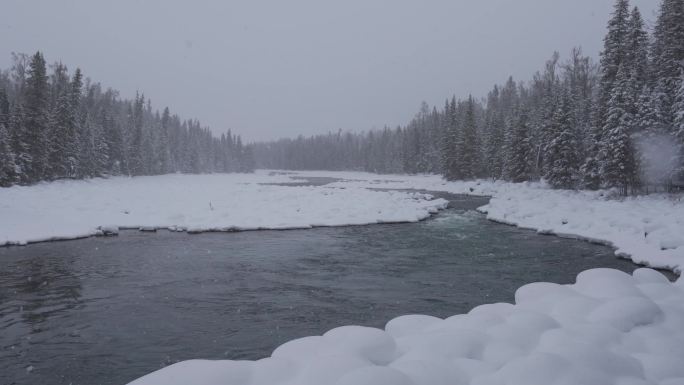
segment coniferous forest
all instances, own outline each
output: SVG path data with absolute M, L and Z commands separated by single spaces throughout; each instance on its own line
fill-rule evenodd
M 244 172 L 253 170 L 251 148 L 243 145 L 240 137 L 228 132 L 217 138 L 197 120 L 183 120 L 165 108 L 161 113 L 152 109 L 151 101 L 142 95 L 136 95 L 134 100 L 121 99 L 116 90 L 103 89 L 101 85 L 84 78 L 79 68 L 70 75 L 65 64 L 57 63 L 48 66 L 42 54 L 37 52 L 33 55 L 13 54 L 13 67 L 7 71 L 0 71 L 0 186 L 35 183 L 39 181 L 66 178 L 85 178 L 113 175 L 151 175 L 175 172 L 193 173 L 216 172 Z
M 121 99 L 117 92 L 85 79 L 78 68 L 71 76 L 61 62 L 48 66 L 39 52 L 32 56 L 14 53 L 12 69 L 0 73 L 0 186 L 66 178 L 83 178 L 111 175 L 150 175 L 177 172 L 189 173 L 251 171 L 254 167 L 291 169 L 360 170 L 383 173 L 442 173 L 448 180 L 490 178 L 518 182 L 545 179 L 554 188 L 575 189 L 619 188 L 623 194 L 677 188 L 684 186 L 684 0 L 663 0 L 654 27 L 649 30 L 637 7 L 630 8 L 628 0 L 617 0 L 604 37 L 604 48 L 597 62 L 575 47 L 564 60 L 556 51 L 530 81 L 518 81 L 510 77 L 501 85 L 495 85 L 486 97 L 449 98 L 440 109 L 423 103 L 417 115 L 406 126 L 359 133 L 342 132 L 246 145 L 229 131 L 217 138 L 196 120 L 182 120 L 168 111 L 153 111 L 150 101 L 138 94 L 133 100 Z
M 439 109 L 423 104 L 415 118 L 406 126 L 372 131 L 359 134 L 338 132 L 306 138 L 284 139 L 274 142 L 257 144 L 254 149 L 259 167 L 301 169 L 360 170 L 383 173 L 441 173 L 450 180 L 486 177 L 516 182 L 544 179 L 554 188 L 575 189 L 619 188 L 624 194 L 683 187 L 684 176 L 684 0 L 663 0 L 653 31 L 648 30 L 638 8 L 631 8 L 627 0 L 618 0 L 608 23 L 603 50 L 597 63 L 576 47 L 564 61 L 556 52 L 527 83 L 510 78 L 503 84 L 494 86 L 483 101 L 470 96 L 462 100 L 452 97 Z

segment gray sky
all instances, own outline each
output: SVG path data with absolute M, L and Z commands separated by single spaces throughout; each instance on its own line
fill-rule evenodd
M 555 49 L 565 57 L 573 46 L 582 46 L 586 54 L 598 55 L 613 0 L 443 0 L 415 1 L 391 0 L 185 1 L 3 0 L 0 10 L 0 67 L 7 69 L 10 64 L 10 52 L 43 51 L 49 63 L 61 59 L 72 70 L 79 65 L 87 76 L 121 92 L 121 96 L 130 97 L 139 89 L 152 99 L 155 108 L 168 107 L 183 118 L 196 118 L 219 134 L 229 128 L 250 140 L 322 133 L 339 128 L 359 130 L 406 123 L 417 111 L 421 101 L 441 105 L 450 94 L 484 96 L 494 83 L 502 83 L 509 74 L 528 81 Z M 654 21 L 658 0 L 633 0 L 649 22 Z

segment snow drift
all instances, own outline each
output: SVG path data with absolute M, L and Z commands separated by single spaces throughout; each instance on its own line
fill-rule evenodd
M 278 347 L 270 357 L 255 361 L 219 361 L 191 360 L 172 365 L 134 381 L 130 385 L 448 385 L 463 384 L 486 385 L 682 385 L 684 379 L 684 277 L 673 284 L 657 271 L 642 268 L 630 275 L 613 269 L 595 269 L 579 273 L 575 284 L 534 283 L 518 288 L 514 304 L 501 303 L 478 306 L 468 313 L 443 319 L 425 315 L 407 315 L 389 321 L 384 330 L 357 326 L 342 326 L 321 335 L 293 340 Z
M 373 191 L 363 188 L 334 188 L 310 186 L 281 186 L 268 183 L 292 183 L 292 179 L 284 175 L 256 174 L 167 175 L 129 178 L 119 177 L 81 181 L 61 181 L 30 186 L 17 186 L 0 189 L 0 245 L 28 243 L 47 240 L 70 239 L 94 235 L 115 234 L 121 228 L 148 230 L 167 229 L 192 232 L 308 228 L 318 226 L 360 225 L 364 224 L 419 221 L 446 207 L 447 201 L 419 193 L 388 191 Z

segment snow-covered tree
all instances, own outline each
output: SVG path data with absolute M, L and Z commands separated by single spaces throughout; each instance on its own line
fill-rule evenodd
M 534 172 L 534 159 L 535 155 L 531 139 L 531 135 L 529 123 L 528 112 L 526 108 L 522 107 L 515 115 L 515 120 L 510 122 L 511 125 L 508 130 L 509 134 L 507 146 L 506 163 L 504 167 L 504 179 L 514 182 L 521 182 L 531 180 Z
M 675 136 L 678 142 L 679 150 L 678 168 L 674 172 L 674 178 L 680 181 L 684 181 L 684 68 L 682 68 L 681 73 L 679 89 L 675 98 L 674 108 L 675 114 L 674 128 Z
M 632 189 L 638 187 L 638 167 L 636 153 L 630 134 L 633 123 L 633 116 L 629 111 L 633 103 L 628 74 L 622 65 L 618 71 L 609 104 L 608 117 L 604 126 L 600 157 L 601 163 L 601 176 L 606 187 L 619 187 L 625 195 Z
M 452 98 L 451 102 L 447 101 L 444 111 L 444 134 L 442 150 L 443 167 L 446 180 L 455 180 L 461 178 L 461 171 L 459 161 L 459 151 L 460 133 L 457 126 L 457 110 L 455 98 Z
M 553 134 L 553 138 L 547 147 L 547 165 L 546 172 L 544 176 L 550 185 L 555 188 L 570 189 L 575 188 L 577 184 L 580 166 L 579 143 L 572 113 L 571 97 L 568 92 L 560 97 L 551 124 L 551 129 Z
M 494 178 L 498 179 L 502 177 L 505 155 L 504 149 L 505 141 L 505 113 L 500 104 L 498 87 L 495 86 L 494 90 L 489 93 L 487 105 L 485 126 L 487 130 L 487 135 L 484 139 L 485 152 L 484 156 L 487 173 Z
M 465 103 L 461 139 L 459 142 L 459 155 L 462 178 L 467 179 L 472 179 L 478 176 L 481 165 L 479 156 L 478 141 L 478 131 L 475 113 L 475 103 L 471 95 Z
M 46 68 L 46 63 L 41 53 L 37 52 L 31 59 L 29 66 L 26 87 L 24 104 L 25 108 L 23 136 L 22 140 L 27 147 L 27 151 L 30 158 L 30 162 L 24 163 L 24 168 L 25 176 L 29 182 L 34 182 L 44 178 L 48 164 L 48 156 L 49 152 L 48 143 L 48 124 L 49 120 L 48 109 L 48 88 Z
M 660 124 L 667 129 L 673 130 L 676 113 L 675 101 L 681 82 L 681 72 L 684 65 L 684 0 L 663 0 L 654 30 L 654 39 L 651 54 L 653 82 L 653 98 Z
M 14 155 L 11 150 L 11 146 L 9 133 L 4 123 L 0 122 L 0 187 L 4 187 L 12 185 L 15 181 L 16 176 L 15 171 Z

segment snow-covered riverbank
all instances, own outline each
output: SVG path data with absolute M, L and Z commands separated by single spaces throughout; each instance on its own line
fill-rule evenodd
M 269 358 L 256 361 L 216 361 L 194 360 L 178 363 L 134 381 L 130 385 L 444 385 L 462 384 L 483 385 L 682 385 L 684 381 L 684 277 L 673 283 L 652 269 L 637 269 L 633 275 L 610 269 L 593 269 L 579 274 L 575 284 L 532 283 L 517 290 L 514 304 L 501 303 L 478 306 L 466 314 L 441 319 L 425 315 L 408 315 L 389 321 L 384 330 L 357 326 L 345 326 L 331 330 L 323 335 L 297 339 L 279 346 Z
M 492 196 L 490 203 L 481 208 L 489 219 L 545 233 L 588 240 L 613 245 L 618 255 L 648 266 L 681 272 L 684 265 L 684 202 L 681 196 L 660 194 L 620 199 L 607 197 L 605 192 L 551 190 L 539 184 L 529 183 L 516 184 L 486 181 L 447 182 L 437 175 L 381 175 L 357 172 L 308 171 L 280 173 L 261 170 L 253 174 L 170 175 L 148 177 L 97 179 L 86 181 L 66 181 L 0 189 L 0 244 L 18 244 L 46 240 L 84 237 L 119 228 L 165 228 L 193 231 L 228 231 L 262 229 L 278 229 L 367 224 L 386 222 L 412 222 L 424 219 L 445 205 L 444 200 L 430 200 L 424 195 L 403 192 L 373 191 L 368 189 L 415 189 Z M 284 187 L 264 184 L 301 182 L 290 177 L 334 177 L 342 180 L 325 186 Z
M 346 179 L 331 185 L 336 186 L 403 189 L 415 189 L 475 195 L 484 195 L 493 197 L 489 203 L 480 209 L 491 220 L 534 230 L 542 233 L 582 239 L 607 244 L 616 248 L 616 254 L 647 266 L 672 270 L 680 273 L 684 267 L 684 198 L 680 195 L 658 194 L 624 198 L 609 195 L 606 191 L 585 191 L 551 190 L 538 183 L 522 183 L 518 184 L 486 181 L 446 182 L 438 176 L 430 175 L 407 176 L 358 173 L 303 172 L 299 175 L 314 176 L 326 175 Z
M 0 188 L 0 245 L 84 237 L 125 228 L 155 229 L 160 228 L 194 232 L 209 231 L 231 231 L 265 229 L 285 229 L 419 221 L 446 207 L 447 202 L 424 194 L 389 191 L 380 192 L 358 187 L 333 188 L 309 186 L 286 187 L 270 184 L 297 182 L 284 175 L 261 172 L 254 174 L 171 175 L 128 178 L 120 177 L 82 181 L 61 181 L 25 187 Z

